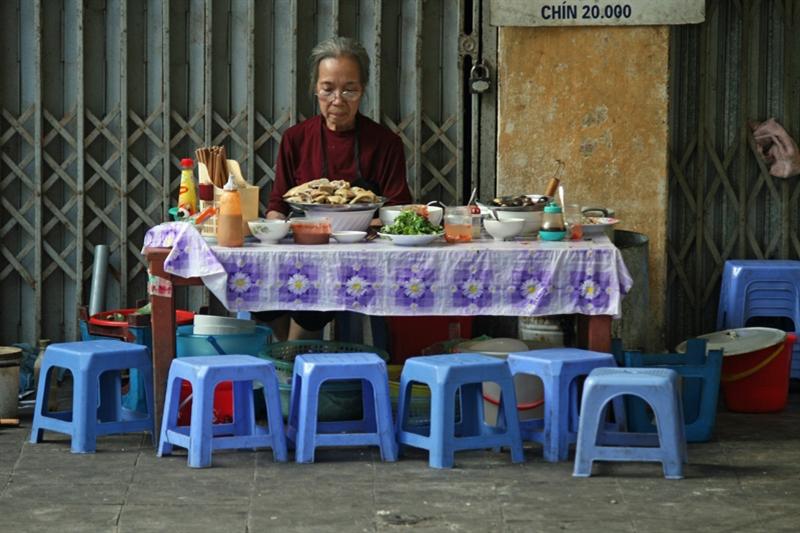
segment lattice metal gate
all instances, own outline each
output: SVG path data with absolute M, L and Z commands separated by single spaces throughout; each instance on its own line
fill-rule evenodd
M 796 140 L 800 136 L 800 0 L 708 0 L 706 22 L 698 26 L 675 27 L 672 34 L 670 99 L 671 107 L 670 189 L 667 298 L 668 342 L 670 346 L 693 335 L 714 330 L 721 272 L 726 258 L 773 258 L 796 259 L 800 256 L 798 209 L 800 186 L 796 177 L 785 180 L 771 177 L 756 155 L 746 122 L 775 116 Z
M 465 193 L 478 184 L 479 167 L 484 169 L 483 194 L 494 194 L 494 98 L 481 101 L 466 94 L 464 79 L 481 48 L 482 8 L 479 0 L 30 0 L 0 1 L 0 35 L 3 51 L 0 61 L 0 256 L 0 343 L 76 337 L 76 305 L 87 301 L 93 251 L 97 244 L 111 245 L 107 308 L 126 307 L 145 294 L 146 267 L 139 253 L 145 229 L 162 221 L 177 195 L 179 157 L 192 155 L 198 145 L 225 144 L 230 157 L 240 160 L 248 178 L 262 187 L 262 202 L 265 206 L 278 143 L 285 128 L 317 112 L 308 91 L 307 57 L 315 42 L 335 34 L 354 36 L 366 45 L 374 64 L 362 112 L 394 129 L 405 142 L 410 186 L 418 200 L 463 201 Z M 483 128 L 489 155 L 479 158 L 479 124 Z M 183 304 L 194 308 L 204 296 L 193 292 Z M 495 31 L 487 40 L 487 53 L 494 52 Z

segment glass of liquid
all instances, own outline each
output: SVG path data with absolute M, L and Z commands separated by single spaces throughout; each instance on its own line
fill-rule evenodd
M 580 205 L 569 204 L 564 207 L 564 218 L 567 226 L 568 234 L 568 238 L 572 240 L 579 240 L 583 238 L 582 223 L 583 216 Z
M 450 243 L 469 242 L 472 240 L 472 215 L 469 207 L 465 206 L 459 206 L 457 207 L 446 207 L 444 217 L 444 228 L 445 240 Z

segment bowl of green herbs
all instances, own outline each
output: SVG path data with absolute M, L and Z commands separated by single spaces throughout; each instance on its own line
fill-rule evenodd
M 380 237 L 389 240 L 396 245 L 405 246 L 418 246 L 425 245 L 437 239 L 442 235 L 442 231 L 440 227 L 432 224 L 427 218 L 412 211 L 402 211 L 394 220 L 392 224 L 383 226 L 379 233 Z

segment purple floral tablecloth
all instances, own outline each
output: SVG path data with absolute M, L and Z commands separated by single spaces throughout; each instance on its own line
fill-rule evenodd
M 617 248 L 604 236 L 589 241 L 567 242 L 498 242 L 486 239 L 465 244 L 449 245 L 443 241 L 422 247 L 401 247 L 382 240 L 352 244 L 296 245 L 290 242 L 275 244 L 247 243 L 243 248 L 229 248 L 210 245 L 189 223 L 171 222 L 151 228 L 146 235 L 143 247 L 172 247 L 164 265 L 165 271 L 181 277 L 200 277 L 211 292 L 231 311 L 294 310 L 351 310 L 373 315 L 490 315 L 533 316 L 563 314 L 609 315 L 620 316 L 622 296 L 632 287 L 632 279 Z

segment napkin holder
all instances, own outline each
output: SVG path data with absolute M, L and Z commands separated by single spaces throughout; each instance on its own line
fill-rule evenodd
M 243 234 L 246 236 L 251 235 L 248 222 L 258 218 L 259 206 L 259 198 L 260 188 L 247 182 L 242 175 L 240 166 L 236 160 L 228 159 L 227 164 L 228 174 L 233 176 L 239 192 L 242 209 L 242 214 Z M 203 225 L 201 234 L 205 236 L 216 236 L 216 217 L 212 217 Z M 208 173 L 207 167 L 202 163 L 198 163 L 199 183 L 212 183 Z M 218 203 L 224 189 L 214 186 L 214 197 L 215 203 Z

